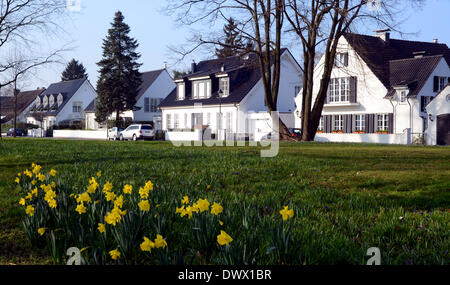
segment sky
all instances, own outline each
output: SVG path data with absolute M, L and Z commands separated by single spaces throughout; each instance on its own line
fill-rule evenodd
M 56 48 L 69 45 L 71 49 L 63 54 L 64 60 L 67 62 L 74 58 L 84 64 L 91 82 L 95 87 L 98 75 L 96 63 L 102 58 L 102 41 L 106 36 L 116 11 L 120 10 L 125 15 L 125 22 L 131 27 L 131 36 L 135 38 L 140 45 L 138 51 L 141 55 L 140 62 L 142 63 L 141 72 L 163 68 L 166 62 L 169 70 L 176 69 L 182 70 L 188 68 L 193 57 L 198 61 L 212 57 L 212 55 L 199 52 L 181 62 L 175 61 L 169 47 L 174 46 L 186 45 L 191 34 L 189 28 L 177 25 L 173 16 L 168 15 L 164 9 L 167 4 L 166 0 L 81 0 L 81 7 L 80 11 L 69 11 L 70 19 L 66 19 L 61 25 L 64 32 L 50 42 Z M 399 27 L 405 33 L 402 37 L 394 32 L 390 38 L 400 38 L 404 39 L 430 42 L 436 39 L 450 46 L 450 18 L 448 14 L 450 10 L 450 0 L 427 0 L 421 10 L 409 9 L 404 10 L 401 16 L 404 20 Z M 37 87 L 47 87 L 51 83 L 60 81 L 60 76 L 65 66 L 61 64 L 42 69 L 29 80 L 25 89 L 33 89 Z M 362 27 L 358 31 L 365 34 L 373 34 L 374 27 Z M 299 57 L 300 48 L 291 47 L 294 56 Z

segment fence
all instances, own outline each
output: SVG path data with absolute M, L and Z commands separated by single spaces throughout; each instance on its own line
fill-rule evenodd
M 390 144 L 398 144 L 407 145 L 411 144 L 411 136 L 410 129 L 406 129 L 403 133 L 399 134 L 366 134 L 332 133 L 320 133 L 316 134 L 315 140 L 321 142 L 337 142 L 360 143 L 367 143 Z
M 87 139 L 102 140 L 106 140 L 107 138 L 107 134 L 106 130 L 94 131 L 72 130 L 54 130 L 53 133 L 53 137 L 56 138 L 80 139 Z

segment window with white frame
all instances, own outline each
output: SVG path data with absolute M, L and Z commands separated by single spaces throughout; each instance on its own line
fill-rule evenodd
M 208 112 L 206 118 L 207 116 L 206 121 L 206 125 L 210 126 L 211 124 L 211 113 Z
M 166 114 L 166 127 L 167 129 L 171 129 L 172 123 L 171 118 L 171 114 Z
M 145 97 L 144 100 L 144 112 L 150 112 L 150 99 L 149 97 Z
M 61 106 L 63 102 L 63 98 L 62 94 L 59 94 L 57 98 L 57 103 L 59 108 Z
M 82 102 L 73 102 L 73 113 L 81 113 L 82 111 Z
M 159 111 L 157 110 L 157 106 L 160 104 L 161 100 L 162 99 L 156 98 L 151 98 L 150 101 L 150 112 L 155 112 Z
M 40 107 L 41 103 L 41 101 L 40 97 L 37 97 L 36 100 L 36 107 Z
M 226 115 L 225 120 L 226 118 L 226 130 L 230 132 L 232 131 L 232 114 L 231 112 L 227 112 Z
M 356 115 L 354 116 L 355 120 L 355 131 L 360 132 L 366 131 L 365 130 L 365 115 L 363 114 L 359 115 Z
M 439 79 L 438 92 L 442 91 L 446 86 L 448 81 L 447 77 L 439 77 Z
M 337 53 L 336 55 L 335 62 L 335 66 L 338 67 L 343 67 L 348 65 L 348 53 Z
M 343 131 L 343 115 L 333 115 L 333 131 Z
M 188 128 L 188 115 L 186 112 L 184 115 L 184 127 L 187 128 Z
M 219 79 L 219 89 L 222 90 L 223 93 L 221 95 L 222 97 L 226 97 L 229 96 L 230 88 L 229 83 L 229 79 L 228 77 L 224 77 Z
M 177 86 L 177 100 L 184 100 L 185 98 L 185 83 L 178 83 Z
M 49 100 L 49 107 L 53 107 L 53 106 L 55 102 L 54 96 L 52 95 L 50 95 Z
M 48 107 L 48 97 L 46 96 L 44 96 L 43 101 L 43 106 L 44 108 Z
M 399 95 L 400 103 L 406 103 L 407 97 L 408 92 L 406 90 L 402 90 L 401 92 L 400 90 L 400 97 Z
M 350 98 L 350 77 L 345 77 L 347 78 L 336 78 L 330 79 L 330 82 L 328 94 L 328 101 L 329 103 L 340 102 L 349 102 Z
M 176 113 L 174 115 L 174 129 L 179 129 L 179 115 L 180 114 Z
M 324 119 L 322 115 L 320 118 L 318 129 L 319 131 L 323 131 L 324 129 Z
M 377 131 L 388 131 L 389 129 L 389 118 L 388 114 L 378 114 L 377 117 Z
M 211 96 L 211 81 L 209 80 L 204 80 L 200 81 L 194 81 L 192 85 L 193 85 L 193 94 L 192 98 L 195 99 L 203 99 L 210 98 Z
M 216 118 L 217 130 L 221 130 L 222 128 L 222 113 L 218 112 L 216 114 Z

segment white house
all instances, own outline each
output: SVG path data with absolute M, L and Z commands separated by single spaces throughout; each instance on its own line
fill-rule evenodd
M 144 72 L 142 74 L 142 83 L 139 88 L 139 92 L 136 98 L 137 101 L 135 110 L 125 111 L 121 116 L 121 117 L 130 121 L 136 122 L 149 123 L 153 122 L 155 129 L 162 129 L 161 115 L 161 111 L 157 108 L 164 98 L 165 98 L 174 90 L 176 86 L 172 78 L 166 69 L 161 69 L 152 71 Z M 109 119 L 115 119 L 115 113 L 113 113 Z
M 24 91 L 17 94 L 17 122 L 22 122 L 27 123 L 27 117 L 33 106 L 36 99 L 45 89 L 44 87 L 43 89 L 39 89 L 30 91 Z M 2 96 L 0 99 L 1 100 L 0 105 L 0 112 L 2 120 L 2 123 L 6 123 L 13 124 L 14 118 L 15 100 L 13 96 L 8 97 Z
M 428 126 L 427 104 L 446 86 L 450 79 L 450 50 L 445 44 L 391 39 L 389 30 L 381 30 L 374 36 L 347 33 L 339 40 L 335 64 L 332 73 L 326 101 L 324 106 L 316 140 L 323 141 L 352 142 L 397 143 L 402 144 L 423 140 Z M 323 66 L 324 58 L 322 58 L 314 69 L 314 93 L 317 94 L 323 72 Z M 296 113 L 296 126 L 300 128 L 301 93 L 296 98 L 297 108 Z
M 97 93 L 87 78 L 61 82 L 52 84 L 36 98 L 35 103 L 27 117 L 27 122 L 33 124 L 41 126 L 45 130 L 57 125 L 66 124 L 70 125 L 79 122 L 79 123 L 83 122 L 85 118 L 84 109 L 91 103 L 93 99 L 97 97 Z
M 426 135 L 428 145 L 450 145 L 450 83 L 427 105 L 426 110 L 428 114 L 428 122 L 427 137 Z
M 162 110 L 163 130 L 171 132 L 188 131 L 195 129 L 205 129 L 210 131 L 214 138 L 221 139 L 232 137 L 237 138 L 251 135 L 256 140 L 255 133 L 271 133 L 271 119 L 267 114 L 268 109 L 265 102 L 264 90 L 259 67 L 255 53 L 242 56 L 236 56 L 193 63 L 191 73 L 181 78 L 175 78 L 176 88 L 158 107 Z M 295 107 L 294 98 L 301 88 L 301 70 L 298 64 L 288 49 L 283 49 L 281 56 L 281 69 L 280 86 L 277 106 L 279 113 L 288 113 L 291 117 Z

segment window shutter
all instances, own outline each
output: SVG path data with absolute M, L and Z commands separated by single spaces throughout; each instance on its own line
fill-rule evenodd
M 353 103 L 357 103 L 357 77 L 350 77 L 350 102 Z
M 329 85 L 327 89 L 327 90 L 324 104 L 328 104 L 329 102 Z M 321 86 L 323 82 L 323 79 L 321 79 L 320 84 Z
M 344 118 L 344 132 L 347 133 L 352 133 L 352 115 L 345 115 Z
M 438 76 L 434 76 L 433 92 L 438 92 L 439 86 L 439 78 Z
M 369 122 L 370 118 L 369 114 L 364 115 L 365 117 L 365 132 L 368 133 L 369 133 Z
M 394 120 L 393 115 L 395 114 L 391 113 L 389 114 L 388 115 L 388 125 L 389 133 L 392 134 L 393 134 L 393 128 L 394 130 L 393 126 L 394 122 L 393 118 Z
M 331 117 L 330 115 L 326 115 L 322 117 L 324 117 L 324 133 L 331 133 Z
M 348 67 L 348 53 L 345 53 L 344 58 L 344 66 L 347 67 Z

